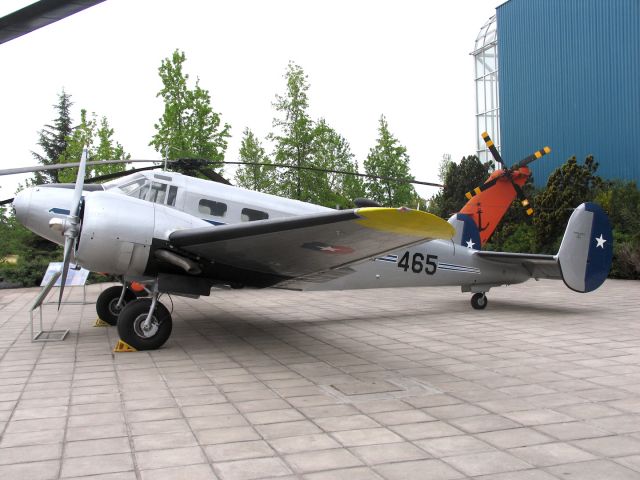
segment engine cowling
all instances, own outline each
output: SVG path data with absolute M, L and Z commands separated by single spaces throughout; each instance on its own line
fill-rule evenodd
M 110 192 L 95 192 L 85 197 L 81 233 L 76 253 L 76 261 L 89 270 L 119 275 L 139 276 L 144 272 L 153 238 L 155 223 L 154 203 Z

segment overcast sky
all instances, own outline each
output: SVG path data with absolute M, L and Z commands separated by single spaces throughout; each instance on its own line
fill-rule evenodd
M 213 107 L 233 129 L 226 160 L 237 160 L 242 131 L 248 126 L 262 139 L 272 130 L 273 99 L 286 88 L 283 76 L 290 59 L 304 68 L 310 84 L 309 99 L 312 118 L 323 118 L 349 141 L 360 166 L 376 140 L 379 115 L 386 115 L 392 133 L 407 147 L 413 175 L 420 180 L 437 181 L 438 166 L 445 152 L 455 160 L 476 150 L 472 49 L 481 26 L 493 15 L 501 0 L 450 0 L 445 2 L 348 0 L 239 0 L 231 1 L 107 0 L 101 4 L 0 46 L 0 109 L 1 168 L 35 164 L 30 152 L 37 149 L 38 131 L 56 117 L 52 106 L 62 88 L 73 97 L 72 119 L 78 120 L 80 107 L 107 116 L 117 139 L 134 158 L 161 158 L 148 144 L 164 105 L 155 95 L 162 86 L 157 71 L 161 60 L 178 48 L 186 53 L 185 71 L 211 94 Z M 0 177 L 0 197 L 12 196 L 20 177 Z M 0 17 L 30 2 L 22 0 L 2 0 Z M 419 193 L 430 197 L 435 189 L 419 188 Z

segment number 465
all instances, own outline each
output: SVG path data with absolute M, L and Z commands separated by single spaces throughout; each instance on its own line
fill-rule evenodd
M 437 266 L 437 255 L 426 255 L 426 262 L 424 255 L 418 252 L 413 254 L 410 261 L 410 252 L 407 250 L 398 263 L 398 268 L 402 268 L 406 273 L 411 267 L 411 271 L 415 273 L 421 273 L 423 270 L 427 275 L 432 275 L 436 272 Z

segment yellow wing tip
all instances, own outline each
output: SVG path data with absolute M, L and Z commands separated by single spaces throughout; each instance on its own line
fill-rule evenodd
M 449 223 L 437 216 L 429 213 L 411 209 L 405 207 L 397 208 L 371 207 L 365 207 L 354 210 L 361 219 L 356 221 L 360 224 L 368 228 L 403 235 L 435 239 L 449 239 L 453 237 L 455 230 Z

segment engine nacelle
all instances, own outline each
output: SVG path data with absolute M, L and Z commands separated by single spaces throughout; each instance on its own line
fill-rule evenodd
M 84 210 L 80 236 L 75 258 L 79 264 L 92 271 L 104 272 L 116 275 L 142 275 L 146 267 L 154 232 L 155 221 L 154 204 L 138 199 L 110 192 L 95 192 L 85 197 Z

